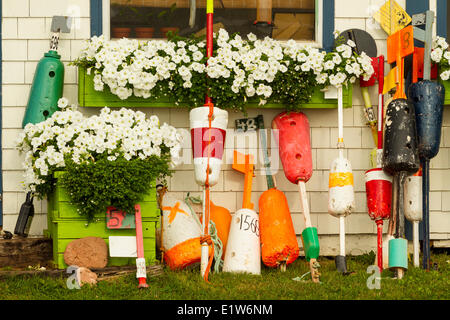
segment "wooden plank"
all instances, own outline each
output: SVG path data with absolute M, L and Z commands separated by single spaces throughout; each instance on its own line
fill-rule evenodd
M 49 270 L 22 270 L 4 271 L 0 271 L 0 279 L 4 279 L 12 277 L 31 277 L 40 276 L 53 277 L 57 278 L 63 276 L 69 276 L 65 269 L 51 269 Z M 132 273 L 136 272 L 136 266 L 111 266 L 101 269 L 89 269 L 98 275 L 97 281 L 107 280 L 114 276 L 123 276 Z M 159 264 L 151 265 L 146 267 L 147 277 L 153 277 L 158 276 L 164 273 L 163 266 Z
M 30 265 L 47 264 L 52 258 L 52 243 L 51 239 L 43 238 L 15 238 L 8 240 L 0 239 L 0 267 L 10 266 L 17 267 L 21 266 L 26 267 Z

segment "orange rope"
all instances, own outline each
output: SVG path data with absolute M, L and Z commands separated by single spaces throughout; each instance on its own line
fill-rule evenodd
M 206 173 L 205 190 L 205 213 L 204 222 L 205 224 L 204 233 L 200 240 L 201 244 L 207 243 L 212 249 L 212 253 L 209 258 L 207 267 L 206 268 L 204 276 L 204 280 L 209 283 L 208 278 L 211 267 L 214 254 L 214 246 L 211 240 L 211 237 L 209 233 L 210 206 L 209 182 L 210 160 L 210 152 L 209 150 L 210 144 L 208 144 L 208 153 Z M 209 120 L 209 128 L 208 132 L 209 136 L 209 143 L 211 143 L 211 132 L 213 112 L 214 107 L 212 103 L 208 103 L 209 107 L 208 122 Z

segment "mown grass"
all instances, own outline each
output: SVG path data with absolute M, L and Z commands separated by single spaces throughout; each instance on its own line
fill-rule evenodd
M 67 276 L 52 278 L 41 276 L 26 277 L 16 276 L 0 281 L 0 300 L 165 300 L 326 300 L 402 300 L 406 299 L 437 300 L 450 299 L 450 265 L 448 253 L 432 254 L 432 260 L 438 264 L 438 270 L 426 271 L 410 266 L 403 279 L 399 280 L 393 279 L 393 271 L 383 270 L 380 289 L 368 289 L 367 280 L 372 274 L 367 273 L 367 268 L 374 263 L 374 258 L 373 254 L 354 257 L 347 257 L 348 269 L 355 273 L 345 276 L 336 271 L 334 260 L 324 257 L 320 258 L 322 276 L 320 284 L 311 283 L 309 276 L 305 276 L 303 281 L 294 281 L 293 278 L 301 276 L 310 270 L 304 258 L 299 258 L 282 273 L 277 270 L 263 267 L 261 276 L 225 273 L 211 274 L 207 283 L 200 277 L 198 267 L 179 271 L 171 271 L 165 267 L 163 275 L 148 278 L 149 289 L 137 290 L 137 282 L 134 273 L 114 280 L 101 281 L 94 286 L 84 286 L 80 289 L 68 289 L 66 284 Z

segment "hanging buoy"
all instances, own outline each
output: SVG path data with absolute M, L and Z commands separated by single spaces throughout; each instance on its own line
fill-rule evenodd
M 415 267 L 419 267 L 419 223 L 422 219 L 422 171 L 420 168 L 419 171 L 406 179 L 404 190 L 405 194 L 404 196 L 405 218 L 410 221 L 413 225 L 413 258 Z
M 382 168 L 374 168 L 365 172 L 365 181 L 367 204 L 369 217 L 377 224 L 377 263 L 380 271 L 384 269 L 383 260 L 388 261 L 383 255 L 383 239 L 382 235 L 383 231 L 383 220 L 389 219 L 391 213 L 392 195 L 392 177 L 385 172 L 384 172 Z
M 251 201 L 251 194 L 252 178 L 254 173 L 253 160 L 253 155 L 244 155 L 234 150 L 233 170 L 234 169 L 245 174 L 243 203 L 242 208 L 236 211 L 233 216 L 231 222 L 227 246 L 224 259 L 223 272 L 247 273 L 259 275 L 261 272 L 261 258 L 259 218 L 257 213 L 253 209 L 254 205 Z
M 340 254 L 335 258 L 335 262 L 337 270 L 342 273 L 347 273 L 347 265 L 345 255 L 345 223 L 344 218 L 355 210 L 354 186 L 353 175 L 350 161 L 344 157 L 343 118 L 342 85 L 337 88 L 338 92 L 338 141 L 337 145 L 339 152 L 339 157 L 332 161 L 329 176 L 328 210 L 331 215 L 339 218 L 339 230 Z
M 312 161 L 312 154 L 310 140 L 310 131 L 309 122 L 305 114 L 301 112 L 283 112 L 275 117 L 272 122 L 272 127 L 275 131 L 275 135 L 278 136 L 279 153 L 285 176 L 290 182 L 298 185 L 305 223 L 305 228 L 302 233 L 302 241 L 306 260 L 309 261 L 312 281 L 318 283 L 320 274 L 318 270 L 320 266 L 317 261 L 320 249 L 317 231 L 317 228 L 312 227 L 306 191 L 306 183 L 311 177 L 313 172 Z
M 71 18 L 62 16 L 53 16 L 51 25 L 52 37 L 50 43 L 50 50 L 44 54 L 38 63 L 35 72 L 22 125 L 23 129 L 29 123 L 35 124 L 44 121 L 52 116 L 52 114 L 58 110 L 58 100 L 62 97 L 64 80 L 64 64 L 60 61 L 61 56 L 57 52 L 60 33 L 70 33 Z
M 164 260 L 171 269 L 182 269 L 192 264 L 200 262 L 201 258 L 201 247 L 200 243 L 201 231 L 201 226 L 196 220 L 187 204 L 183 201 L 175 198 L 171 195 L 165 194 L 162 198 L 161 202 L 162 216 L 162 244 L 164 248 Z
M 205 107 L 199 107 L 190 110 L 190 124 L 194 164 L 195 179 L 198 184 L 204 186 L 207 179 L 206 174 L 208 162 L 208 152 L 210 156 L 209 161 L 209 175 L 208 180 L 209 186 L 214 186 L 218 181 L 221 168 L 224 146 L 226 135 L 226 130 L 228 122 L 228 112 L 216 107 L 213 108 L 213 112 L 211 126 L 211 130 L 209 127 L 209 108 Z
M 257 118 L 260 139 L 263 156 L 268 189 L 262 193 L 259 199 L 260 238 L 261 240 L 261 255 L 263 263 L 269 267 L 280 267 L 281 271 L 285 271 L 287 265 L 296 260 L 299 255 L 299 248 L 287 200 L 285 194 L 276 188 L 273 176 L 272 176 L 267 147 L 267 139 L 263 116 L 259 115 Z

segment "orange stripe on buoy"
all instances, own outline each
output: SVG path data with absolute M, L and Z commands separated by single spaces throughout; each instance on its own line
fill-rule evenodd
M 201 258 L 201 249 L 200 238 L 195 238 L 189 239 L 176 245 L 170 249 L 166 251 L 164 255 L 164 259 L 168 266 L 173 270 L 182 269 L 194 263 L 200 262 Z M 211 255 L 212 251 L 210 248 L 209 252 Z
M 329 176 L 329 188 L 337 187 L 341 187 L 354 184 L 353 176 L 352 172 L 337 172 L 335 173 L 330 173 Z

